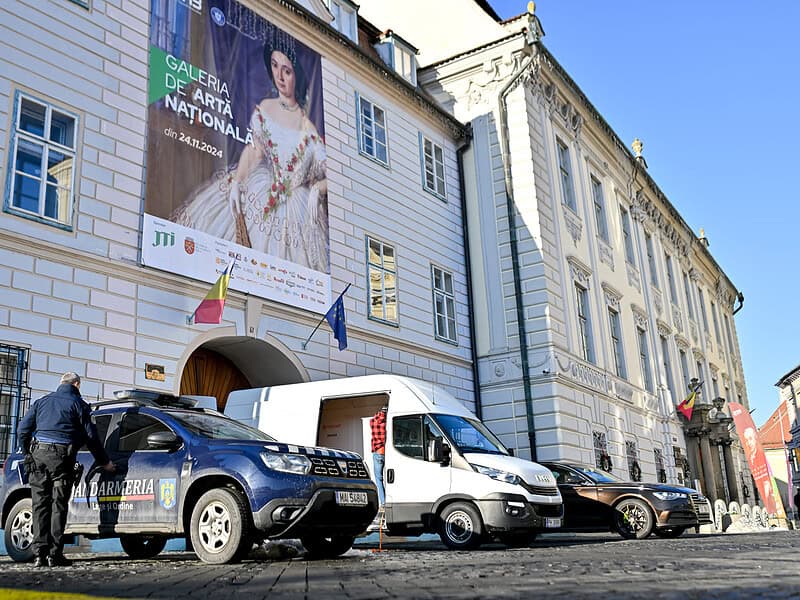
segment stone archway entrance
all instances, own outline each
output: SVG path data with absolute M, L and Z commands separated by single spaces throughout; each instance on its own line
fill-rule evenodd
M 229 394 L 233 390 L 303 382 L 309 380 L 308 374 L 290 350 L 279 343 L 271 344 L 266 341 L 247 337 L 235 336 L 226 336 L 208 340 L 194 350 L 187 359 L 180 378 L 180 395 L 215 396 L 218 410 L 223 411 Z

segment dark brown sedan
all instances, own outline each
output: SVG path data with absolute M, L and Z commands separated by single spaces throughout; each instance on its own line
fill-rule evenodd
M 693 489 L 665 484 L 625 481 L 611 474 L 588 465 L 561 461 L 539 461 L 542 465 L 550 469 L 555 477 L 563 499 L 564 511 L 564 521 L 563 530 L 580 531 L 615 531 L 625 538 L 643 539 L 653 533 L 661 537 L 678 537 L 688 528 L 712 522 L 709 504 L 706 498 Z

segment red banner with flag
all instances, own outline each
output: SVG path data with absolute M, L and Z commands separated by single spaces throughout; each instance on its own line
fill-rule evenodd
M 764 451 L 758 439 L 758 433 L 751 416 L 749 412 L 739 403 L 729 402 L 729 406 L 733 419 L 747 458 L 753 478 L 756 484 L 758 493 L 768 514 L 775 515 L 779 518 L 786 518 L 784 507 Z

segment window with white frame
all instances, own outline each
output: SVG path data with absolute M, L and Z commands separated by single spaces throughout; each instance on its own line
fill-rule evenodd
M 635 265 L 635 259 L 632 235 L 630 216 L 629 212 L 626 208 L 621 206 L 620 211 L 621 226 L 626 260 L 627 264 Z
M 626 457 L 628 465 L 629 474 L 632 481 L 641 481 L 642 472 L 638 460 L 638 448 L 636 442 L 628 439 L 625 443 L 626 447 Z
M 608 460 L 609 455 L 608 453 L 606 433 L 599 431 L 593 431 L 593 443 L 595 458 L 595 464 L 597 468 L 604 468 L 604 459 Z
M 417 83 L 417 60 L 416 58 L 417 50 L 407 42 L 390 30 L 381 36 L 379 43 L 375 45 L 375 50 L 385 63 L 391 67 L 396 73 L 402 77 L 412 85 L 416 87 Z
M 674 270 L 672 258 L 669 254 L 665 253 L 666 272 L 667 276 L 668 285 L 670 296 L 672 303 L 677 305 L 678 301 Z
M 697 376 L 698 378 L 701 382 L 705 381 L 705 377 L 704 372 L 703 365 L 701 361 L 697 360 L 696 363 Z
M 727 315 L 723 315 L 728 351 L 730 355 L 733 355 L 734 353 L 733 339 L 731 330 L 730 321 Z
M 695 316 L 694 305 L 692 299 L 690 281 L 688 274 L 684 270 L 683 275 L 683 280 L 686 299 L 687 307 L 687 311 L 690 319 L 694 320 Z
M 591 180 L 592 192 L 595 210 L 595 214 L 597 223 L 597 232 L 599 237 L 603 240 L 607 242 L 609 241 L 607 222 L 604 197 L 602 183 L 592 175 Z
M 558 163 L 560 175 L 562 198 L 562 202 L 577 213 L 577 206 L 572 178 L 571 165 L 569 150 L 565 143 L 558 139 L 556 139 L 557 145 Z
M 612 307 L 608 307 L 609 320 L 613 353 L 615 366 L 616 375 L 622 378 L 627 378 L 620 319 L 619 312 Z
M 691 378 L 689 371 L 687 352 L 683 349 L 679 349 L 679 360 L 681 368 L 684 385 L 684 390 L 688 390 Z
M 420 133 L 420 150 L 422 166 L 423 182 L 424 189 L 442 198 L 446 196 L 445 183 L 444 154 L 442 147 Z
M 706 308 L 704 294 L 702 288 L 698 286 L 698 298 L 703 327 L 705 332 L 709 332 L 709 325 L 708 321 Z
M 357 6 L 348 0 L 328 0 L 328 7 L 335 20 L 331 24 L 332 27 L 350 39 L 351 41 L 358 42 L 357 31 Z
M 596 362 L 593 344 L 589 306 L 588 290 L 580 285 L 576 283 L 575 287 L 577 306 L 578 329 L 580 349 L 582 358 L 592 363 Z
M 454 287 L 452 274 L 438 267 L 432 265 L 432 282 L 435 318 L 435 333 L 437 338 L 453 343 L 457 343 Z
M 359 151 L 383 164 L 388 166 L 388 148 L 385 111 L 377 105 L 357 94 L 356 99 L 359 115 Z
M 719 397 L 719 386 L 718 379 L 716 376 L 712 376 L 712 386 L 714 397 L 715 398 Z
M 397 324 L 398 320 L 396 268 L 395 252 L 393 247 L 378 240 L 367 237 L 368 266 L 368 294 L 369 298 L 368 317 L 374 319 L 393 324 Z
M 664 461 L 663 452 L 660 448 L 654 448 L 654 460 L 659 483 L 666 483 L 667 479 L 666 474 L 666 470 Z
M 658 289 L 659 287 L 655 257 L 653 238 L 649 233 L 645 232 L 645 237 L 647 257 L 650 274 L 650 281 L 653 286 Z
M 660 336 L 663 365 L 668 388 L 674 401 L 678 401 L 678 396 L 676 391 L 669 347 L 669 339 L 665 336 Z
M 3 206 L 7 212 L 64 228 L 72 228 L 78 116 L 22 93 L 16 92 L 11 134 L 7 188 L 9 193 Z
M 711 307 L 712 317 L 717 344 L 721 347 L 722 342 L 721 337 L 719 324 L 718 319 L 717 309 L 715 304 L 712 300 Z
M 647 335 L 647 331 L 643 328 L 637 326 L 637 332 L 639 351 L 640 362 L 645 388 L 648 392 L 654 393 L 653 378 L 651 367 Z

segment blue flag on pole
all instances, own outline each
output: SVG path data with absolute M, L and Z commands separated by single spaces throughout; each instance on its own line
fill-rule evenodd
M 334 337 L 338 342 L 338 347 L 340 351 L 347 347 L 347 340 L 345 312 L 343 300 L 343 296 L 347 289 L 347 287 L 339 296 L 326 313 L 325 317 L 329 324 L 333 332 Z

